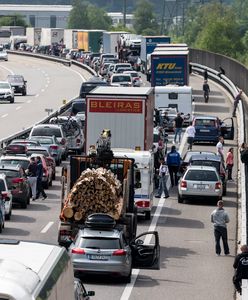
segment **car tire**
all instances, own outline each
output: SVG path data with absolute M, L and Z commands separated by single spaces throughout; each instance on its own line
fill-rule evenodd
M 145 218 L 146 220 L 150 220 L 151 218 L 151 211 L 146 211 L 145 214 Z
M 54 172 L 52 176 L 52 180 L 55 180 L 56 178 L 56 173 Z
M 179 193 L 178 195 L 178 203 L 183 203 L 183 199 L 180 195 Z
M 131 274 L 132 276 L 131 272 L 131 270 L 129 274 L 130 275 L 123 277 L 123 282 L 126 283 L 130 283 L 131 281 Z
M 223 185 L 223 196 L 226 196 L 227 192 L 227 188 L 226 185 Z
M 26 90 L 21 93 L 23 94 L 21 95 L 26 96 L 27 92 L 26 94 Z
M 26 209 L 27 207 L 27 201 L 25 199 L 25 202 L 21 203 L 21 208 Z
M 5 220 L 10 220 L 11 216 L 11 210 L 9 213 L 5 215 Z
M 14 99 L 13 97 L 10 101 L 10 103 L 14 103 Z

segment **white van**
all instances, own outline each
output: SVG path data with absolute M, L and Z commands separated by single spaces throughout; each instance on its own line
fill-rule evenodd
M 148 151 L 138 151 L 131 149 L 118 148 L 114 148 L 113 151 L 115 157 L 126 157 L 134 159 L 138 170 L 140 171 L 140 177 L 141 187 L 136 189 L 135 188 L 135 193 L 134 198 L 138 213 L 144 213 L 147 220 L 149 220 L 151 216 L 151 211 L 153 204 L 153 190 L 154 168 L 154 157 L 152 152 Z
M 74 288 L 74 275 L 72 263 L 65 249 L 58 246 L 36 242 L 12 240 L 0 240 L 0 299 L 9 300 L 71 300 L 75 299 Z
M 188 86 L 168 85 L 164 86 L 156 86 L 155 89 L 155 108 L 172 107 L 177 109 L 177 111 L 184 114 L 184 116 L 189 115 L 188 121 L 192 121 L 192 100 L 193 102 L 192 95 L 192 87 Z

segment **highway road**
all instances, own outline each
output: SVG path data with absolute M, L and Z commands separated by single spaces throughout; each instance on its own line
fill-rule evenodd
M 43 119 L 48 114 L 44 109 L 51 109 L 54 111 L 63 104 L 63 99 L 69 100 L 78 96 L 82 81 L 92 76 L 89 73 L 78 67 L 74 66 L 69 67 L 62 64 L 40 59 L 17 55 L 9 55 L 9 61 L 0 61 L 0 80 L 6 80 L 7 75 L 12 74 L 22 74 L 27 82 L 27 96 L 17 95 L 15 97 L 15 103 L 11 104 L 8 102 L 1 102 L 0 109 L 0 118 L 2 126 L 0 128 L 0 139 L 5 138 L 7 133 L 9 135 L 26 128 Z
M 215 204 L 202 201 L 183 204 L 178 204 L 176 188 L 170 189 L 170 199 L 155 199 L 153 211 L 154 216 L 151 222 L 140 217 L 138 227 L 138 233 L 156 229 L 159 233 L 161 249 L 161 267 L 160 271 L 133 270 L 132 283 L 127 285 L 111 278 L 91 277 L 84 278 L 86 289 L 96 291 L 95 300 L 128 300 L 150 299 L 167 300 L 203 300 L 207 299 L 216 300 L 232 300 L 234 291 L 231 280 L 233 275 L 232 265 L 235 253 L 237 225 L 237 181 L 228 184 L 228 190 L 227 195 L 224 199 L 225 206 L 230 216 L 231 221 L 228 227 L 229 241 L 231 255 L 216 257 L 214 247 L 213 227 L 210 221 L 210 214 L 215 207 Z M 0 120 L 2 115 L 8 113 L 9 117 L 3 118 L 8 125 L 1 126 L 0 136 L 4 137 L 17 128 L 15 122 L 25 127 L 45 116 L 44 109 L 47 105 L 60 105 L 63 98 L 77 95 L 81 79 L 67 67 L 52 63 L 25 58 L 21 64 L 19 56 L 12 56 L 9 62 L 0 63 L 0 77 L 5 76 L 9 72 L 1 67 L 11 68 L 16 72 L 23 74 L 28 81 L 28 97 L 16 97 L 17 103 L 13 105 L 6 104 L 0 105 Z M 14 208 L 12 220 L 7 222 L 1 237 L 40 241 L 57 243 L 58 218 L 60 205 L 60 182 L 59 177 L 60 167 L 57 172 L 57 179 L 47 191 L 48 198 L 44 201 L 40 200 L 31 203 L 26 210 Z M 231 103 L 222 89 L 210 82 L 211 95 L 209 104 L 204 104 L 201 89 L 202 79 L 192 74 L 190 82 L 194 90 L 195 100 L 195 113 L 217 115 L 221 118 L 231 115 Z M 225 142 L 225 152 L 231 144 L 235 149 L 235 158 L 237 158 L 236 140 Z M 205 149 L 215 151 L 215 147 L 207 145 L 194 145 L 193 149 Z M 45 91 L 41 92 L 48 80 L 41 70 L 49 74 L 50 83 Z M 16 110 L 17 105 L 29 108 Z M 26 103 L 30 99 L 33 103 Z M 40 96 L 35 99 L 36 94 Z

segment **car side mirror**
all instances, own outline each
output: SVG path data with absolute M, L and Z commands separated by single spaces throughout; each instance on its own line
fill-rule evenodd
M 143 245 L 144 244 L 143 240 L 139 239 L 134 243 L 137 245 Z
M 87 296 L 95 296 L 95 291 L 88 291 L 87 294 Z

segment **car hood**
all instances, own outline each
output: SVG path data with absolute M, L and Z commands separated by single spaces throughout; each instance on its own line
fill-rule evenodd
M 10 92 L 11 94 L 12 90 L 8 88 L 9 89 L 0 88 L 0 93 L 6 93 Z

